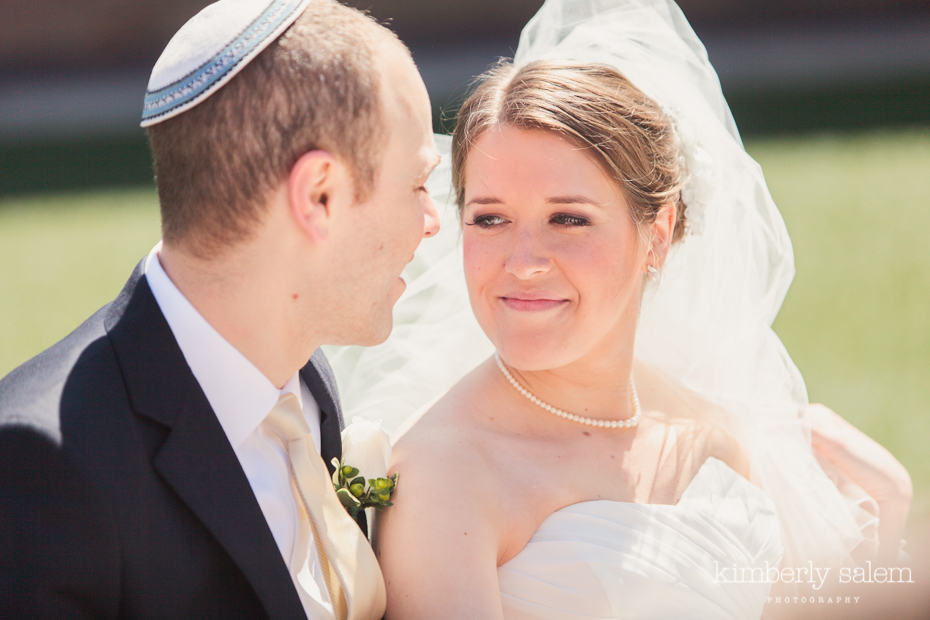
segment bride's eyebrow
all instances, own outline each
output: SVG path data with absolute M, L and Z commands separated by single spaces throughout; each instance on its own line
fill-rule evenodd
M 465 204 L 465 208 L 472 205 L 485 205 L 502 204 L 503 201 L 496 197 L 490 196 L 480 196 L 482 197 L 477 197 L 470 200 Z
M 561 205 L 578 204 L 585 204 L 596 207 L 604 207 L 601 203 L 585 196 L 581 195 L 568 195 L 566 196 L 560 196 L 548 197 L 545 201 L 549 204 Z
M 563 205 L 584 204 L 600 208 L 604 207 L 601 203 L 595 200 L 582 195 L 568 195 L 564 196 L 555 196 L 546 198 L 545 203 L 555 205 Z M 503 204 L 502 200 L 494 196 L 481 196 L 470 199 L 465 205 L 465 207 L 476 205 L 486 205 Z

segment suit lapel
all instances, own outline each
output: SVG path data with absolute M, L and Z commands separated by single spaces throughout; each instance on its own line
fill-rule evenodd
M 108 313 L 106 327 L 123 371 L 133 408 L 139 413 L 169 428 L 165 441 L 152 458 L 154 468 L 211 533 L 250 582 L 270 617 L 298 617 L 303 615 L 303 609 L 285 564 L 246 478 L 222 428 L 186 362 L 141 272 L 141 262 Z
M 238 461 L 212 412 L 207 408 L 198 414 L 191 410 L 185 412 L 182 423 L 174 428 L 154 460 L 154 467 L 211 532 L 249 580 L 271 617 L 288 617 L 302 612 L 302 607 L 285 564 Z
M 322 352 L 319 348 L 300 372 L 301 377 L 316 401 L 320 411 L 321 447 L 321 455 L 331 474 L 334 470 L 331 464 L 332 458 L 341 458 L 342 451 L 341 436 L 343 422 L 334 376 Z
M 320 410 L 321 420 L 321 455 L 330 473 L 335 472 L 331 462 L 333 458 L 342 458 L 342 452 L 341 431 L 344 425 L 335 378 L 322 350 L 318 349 L 312 356 L 308 363 L 301 371 L 301 376 L 317 403 Z M 368 532 L 367 518 L 364 511 L 359 511 L 356 521 L 367 538 Z

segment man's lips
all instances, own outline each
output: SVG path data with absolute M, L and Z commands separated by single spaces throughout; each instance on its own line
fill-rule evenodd
M 508 308 L 519 311 L 543 311 L 562 306 L 564 304 L 568 303 L 568 299 L 560 299 L 544 297 L 532 295 L 516 295 L 512 296 L 503 296 L 499 298 Z

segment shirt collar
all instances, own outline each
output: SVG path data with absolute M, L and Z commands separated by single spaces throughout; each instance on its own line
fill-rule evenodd
M 173 334 L 186 361 L 200 385 L 232 446 L 237 450 L 249 435 L 253 432 L 284 393 L 293 393 L 303 409 L 303 402 L 298 373 L 294 373 L 281 391 L 243 355 L 208 323 L 174 284 L 162 268 L 158 255 L 161 247 L 161 242 L 151 250 L 145 261 L 144 273 L 155 299 Z

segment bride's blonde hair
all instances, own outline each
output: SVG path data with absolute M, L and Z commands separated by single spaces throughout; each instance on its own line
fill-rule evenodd
M 481 76 L 476 87 L 460 108 L 452 141 L 452 178 L 460 210 L 464 202 L 464 175 L 467 158 L 471 148 L 485 130 L 501 124 L 523 129 L 537 129 L 555 132 L 589 150 L 630 199 L 633 220 L 640 225 L 652 223 L 661 207 L 670 203 L 675 206 L 676 220 L 673 241 L 681 239 L 685 228 L 685 206 L 681 198 L 683 175 L 678 140 L 670 120 L 657 104 L 645 95 L 620 73 L 608 65 L 545 61 L 536 61 L 518 68 L 509 62 L 499 64 Z

